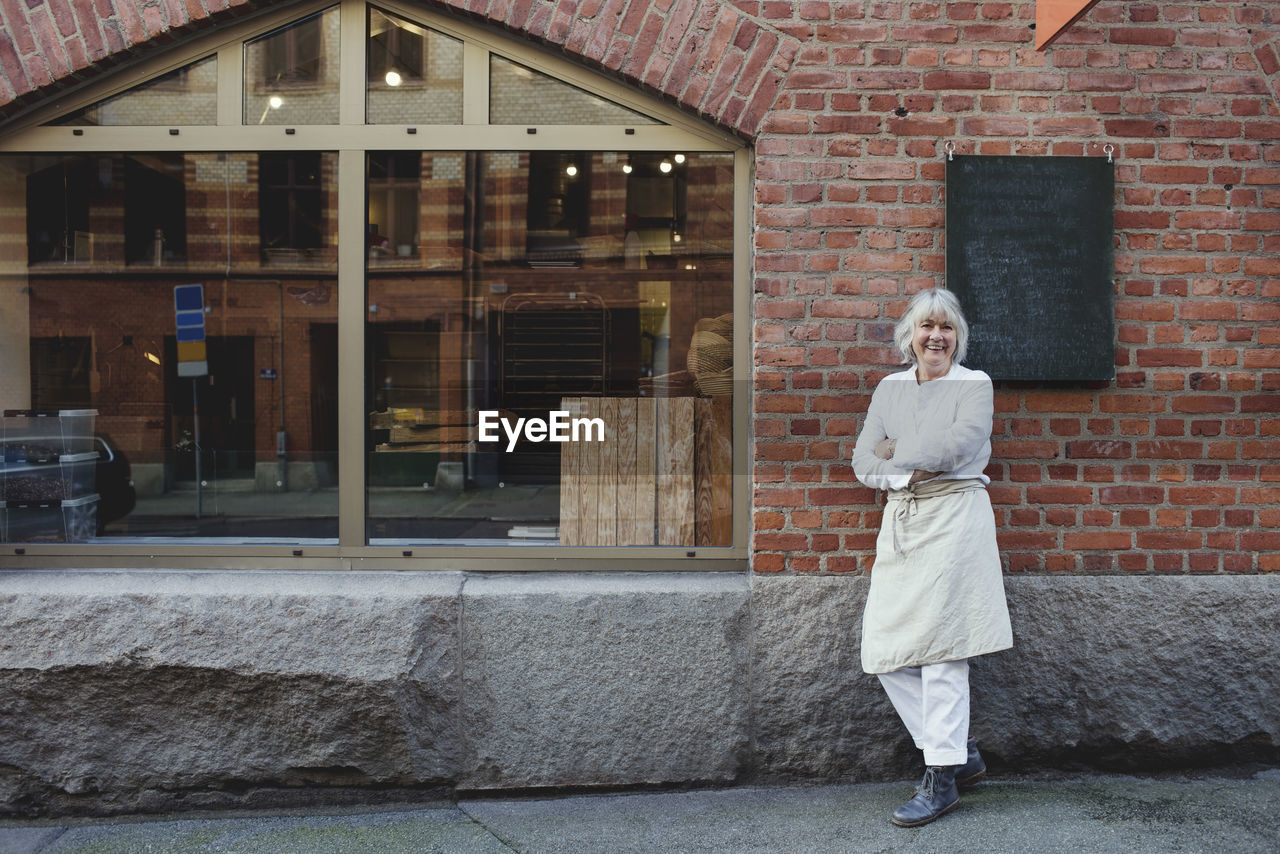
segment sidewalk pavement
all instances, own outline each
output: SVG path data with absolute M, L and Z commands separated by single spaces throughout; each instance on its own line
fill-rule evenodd
M 536 854 L 702 854 L 852 854 L 856 852 L 1056 852 L 1080 854 L 1199 852 L 1218 854 L 1274 854 L 1280 850 L 1280 768 L 1227 776 L 1058 776 L 1054 779 L 988 780 L 963 795 L 960 809 L 925 827 L 907 830 L 892 826 L 888 815 L 913 793 L 910 782 L 804 787 L 751 787 L 673 792 L 514 797 L 478 797 L 390 807 L 219 813 L 36 822 L 0 821 L 0 854 L 187 854 L 195 852 L 242 852 L 246 854 Z

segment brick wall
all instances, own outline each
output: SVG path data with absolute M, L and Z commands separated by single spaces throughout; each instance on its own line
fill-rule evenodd
M 870 568 L 881 509 L 845 465 L 871 390 L 893 363 L 888 334 L 910 293 L 943 283 L 943 144 L 953 140 L 959 153 L 1096 156 L 1110 142 L 1117 158 L 1115 382 L 1083 384 L 998 383 L 990 487 L 1008 571 L 1237 572 L 1280 570 L 1280 347 L 1280 118 L 1274 88 L 1273 38 L 1280 27 L 1280 7 L 1239 2 L 1101 3 L 1045 53 L 1032 50 L 1033 3 L 877 2 L 740 4 L 805 45 L 757 141 L 755 570 L 840 573 Z
M 720 0 L 458 0 L 453 9 L 496 23 L 609 72 L 753 140 L 757 156 L 753 265 L 755 347 L 753 565 L 757 572 L 853 572 L 869 570 L 881 507 L 854 479 L 846 461 L 872 387 L 893 366 L 889 330 L 911 293 L 943 283 L 943 144 L 954 140 L 958 153 L 1099 156 L 1107 143 L 1116 149 L 1116 381 L 1105 384 L 998 385 L 991 488 L 1007 567 L 1012 572 L 1280 572 L 1280 101 L 1280 5 L 1247 0 L 1100 3 L 1044 53 L 1032 50 L 1034 3 Z M 2 2 L 0 116 L 10 115 L 119 58 L 251 7 L 250 3 Z

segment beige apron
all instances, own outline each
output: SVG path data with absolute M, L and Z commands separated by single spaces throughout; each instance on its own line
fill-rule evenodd
M 968 658 L 1012 647 L 1012 637 L 995 534 L 994 517 L 984 483 L 975 479 L 924 482 L 890 492 L 877 542 L 877 552 L 863 618 L 862 665 L 867 673 L 886 673 L 903 668 Z

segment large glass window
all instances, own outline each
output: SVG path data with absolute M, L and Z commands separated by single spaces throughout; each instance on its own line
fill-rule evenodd
M 368 263 L 368 535 L 371 542 L 470 542 L 511 545 L 728 545 L 731 437 L 733 244 L 732 154 L 527 152 L 373 153 L 368 156 L 371 236 L 395 209 L 418 230 L 397 249 L 371 245 Z
M 622 86 L 448 17 L 339 0 L 302 18 L 278 8 L 200 38 L 181 69 L 161 55 L 149 60 L 156 74 L 125 91 L 105 80 L 97 101 L 60 114 L 52 106 L 0 140 L 0 538 L 30 555 L 102 554 L 204 565 L 241 560 L 339 562 L 474 558 L 501 567 L 516 546 L 556 562 L 599 547 L 649 548 L 648 557 L 686 556 L 691 548 L 718 547 L 714 557 L 740 562 L 746 546 L 734 537 L 734 459 L 745 461 L 734 346 L 746 334 L 733 314 L 744 305 L 741 146 L 658 103 L 646 107 Z
M 0 467 L 5 535 L 10 541 L 135 541 L 141 538 L 334 539 L 337 535 L 336 265 L 335 154 L 326 154 L 99 153 L 0 157 L 0 197 L 15 222 L 27 221 L 26 241 L 0 243 L 0 338 L 3 342 L 4 462 Z M 191 376 L 182 370 L 183 323 L 177 317 L 176 290 L 199 293 L 194 309 L 208 369 Z M 272 254 L 267 235 L 303 234 L 293 256 Z M 270 203 L 273 191 L 287 200 Z

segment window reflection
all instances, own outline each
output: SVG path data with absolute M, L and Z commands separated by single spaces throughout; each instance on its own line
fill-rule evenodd
M 178 69 L 53 121 L 50 125 L 77 126 L 215 125 L 217 121 L 217 70 L 216 57 L 210 57 Z
M 0 243 L 0 407 L 8 413 L 3 421 L 4 536 L 13 541 L 133 541 L 160 538 L 331 542 L 337 534 L 336 155 L 330 153 L 120 154 L 0 157 L 0 202 L 26 240 Z M 47 455 L 22 452 L 50 422 L 32 414 L 91 410 L 99 458 L 94 475 L 69 487 L 62 476 L 81 449 L 49 442 Z M 209 374 L 193 378 L 178 375 L 174 288 L 201 284 Z M 92 507 L 97 525 L 68 528 L 66 518 Z M 272 254 L 272 247 L 295 253 L 287 257 Z M 71 493 L 45 490 L 61 483 Z
M 656 120 L 496 54 L 490 55 L 490 124 L 599 125 L 640 125 L 661 124 Z
M 462 124 L 462 83 L 463 45 L 461 41 L 394 15 L 370 7 L 367 49 L 367 121 L 373 124 L 415 122 L 442 124 Z
M 340 15 L 335 7 L 299 21 L 245 44 L 244 89 L 244 123 L 261 125 L 298 124 L 336 124 L 339 119 L 338 95 Z
M 368 535 L 373 543 L 439 541 L 515 545 L 729 545 L 732 373 L 732 154 L 583 152 L 414 153 L 373 153 L 368 158 L 370 251 L 368 262 Z M 478 428 L 483 412 L 510 424 L 554 421 L 556 412 L 605 423 L 604 442 L 559 442 L 548 436 L 485 443 Z M 416 229 L 406 254 L 390 250 L 392 221 Z

